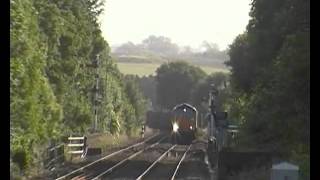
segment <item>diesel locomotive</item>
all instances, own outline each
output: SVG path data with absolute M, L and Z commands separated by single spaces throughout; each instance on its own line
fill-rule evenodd
M 189 104 L 185 103 L 181 104 L 179 104 L 174 107 L 171 112 L 171 139 L 172 143 L 185 144 L 190 144 L 195 138 L 195 134 L 197 127 L 197 120 L 198 112 L 196 108 Z

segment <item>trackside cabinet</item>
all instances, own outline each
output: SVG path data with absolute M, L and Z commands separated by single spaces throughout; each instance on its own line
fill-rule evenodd
M 299 174 L 299 167 L 293 164 L 286 162 L 280 162 L 282 163 L 274 164 L 272 165 L 271 174 L 271 180 L 298 180 Z

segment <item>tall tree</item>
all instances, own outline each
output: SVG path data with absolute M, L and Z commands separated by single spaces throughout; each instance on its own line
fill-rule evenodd
M 150 36 L 142 42 L 143 46 L 147 49 L 155 53 L 159 54 L 172 56 L 173 55 L 177 55 L 179 48 L 176 44 L 172 43 L 170 39 L 166 37 L 161 36 L 157 37 L 157 36 L 152 35 Z
M 310 47 L 310 17 L 309 13 L 310 7 L 310 1 L 296 0 L 253 0 L 250 14 L 251 18 L 248 25 L 245 33 L 238 36 L 230 47 L 230 60 L 227 64 L 232 67 L 231 81 L 234 93 L 237 97 L 234 106 L 238 106 L 238 113 L 234 113 L 241 122 L 243 127 L 242 131 L 244 143 L 253 147 L 273 150 L 278 151 L 286 151 L 289 158 L 293 159 L 300 164 L 303 170 L 303 177 L 308 179 L 309 175 L 308 165 L 309 159 L 309 141 L 310 135 L 309 131 L 310 117 Z
M 102 10 L 103 0 L 63 0 L 59 1 L 33 0 L 12 0 L 10 8 L 10 118 L 10 146 L 11 162 L 19 166 L 20 170 L 27 172 L 32 168 L 41 166 L 42 154 L 49 145 L 51 140 L 59 140 L 64 136 L 73 133 L 90 133 L 94 118 L 95 103 L 97 105 L 98 121 L 98 131 L 110 133 L 116 135 L 126 131 L 125 122 L 129 119 L 133 119 L 133 124 L 141 121 L 141 111 L 137 110 L 140 119 L 136 118 L 136 112 L 132 113 L 134 108 L 143 108 L 141 104 L 136 105 L 134 101 L 129 101 L 131 96 L 122 82 L 123 78 L 116 65 L 109 55 L 110 48 L 102 36 L 98 21 L 98 17 Z M 94 93 L 98 91 L 98 98 L 95 97 Z M 95 56 L 99 55 L 98 62 Z M 95 85 L 98 80 L 98 86 Z
M 192 93 L 192 100 L 193 104 L 197 107 L 198 111 L 202 113 L 207 113 L 208 109 L 207 105 L 208 103 L 208 96 L 212 83 L 219 91 L 219 95 L 217 101 L 216 108 L 217 106 L 217 111 L 225 111 L 225 107 L 224 106 L 226 103 L 228 91 L 226 85 L 228 82 L 228 75 L 224 73 L 220 72 L 216 72 L 218 73 L 213 73 L 207 76 L 200 81 L 199 82 L 195 87 L 195 89 Z
M 14 163 L 17 163 L 19 167 L 23 170 L 30 167 L 37 152 L 43 152 L 39 145 L 45 143 L 50 138 L 58 137 L 61 127 L 62 110 L 52 90 L 45 72 L 46 62 L 45 60 L 48 46 L 43 41 L 42 37 L 37 35 L 40 33 L 36 11 L 33 7 L 33 1 L 11 1 L 10 18 L 10 107 L 10 145 L 11 155 Z
M 156 71 L 157 73 L 156 77 L 157 85 L 157 101 L 162 108 L 163 109 L 171 109 L 177 104 L 185 102 L 191 102 L 191 94 L 195 86 L 200 79 L 206 76 L 205 72 L 198 67 L 192 66 L 185 62 L 174 62 L 172 63 L 164 64 L 159 67 Z

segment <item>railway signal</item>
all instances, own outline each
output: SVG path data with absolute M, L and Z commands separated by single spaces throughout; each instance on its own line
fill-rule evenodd
M 98 107 L 100 103 L 99 90 L 99 53 L 94 61 L 93 59 L 92 66 L 94 69 L 95 67 L 95 84 L 93 88 L 94 96 L 93 104 L 94 106 L 94 123 L 93 128 L 95 132 L 97 131 L 98 127 Z
M 208 117 L 208 140 L 210 144 L 214 142 L 211 141 L 215 140 L 214 141 L 216 140 L 215 136 L 216 137 L 215 131 L 216 127 L 216 118 L 215 103 L 215 99 L 218 94 L 218 90 L 216 88 L 214 84 L 210 84 L 211 88 L 209 92 L 209 111 L 210 113 Z
M 218 112 L 217 113 L 215 104 L 216 102 L 216 97 L 218 96 L 219 92 L 217 88 L 216 88 L 214 84 L 211 84 L 211 88 L 209 92 L 209 115 L 207 116 L 208 124 L 208 147 L 209 151 L 213 152 L 214 151 L 220 151 L 222 148 L 224 140 L 224 132 L 228 124 L 227 119 L 228 113 L 226 112 Z
M 141 131 L 141 138 L 143 139 L 144 138 L 145 130 L 145 125 L 143 125 Z

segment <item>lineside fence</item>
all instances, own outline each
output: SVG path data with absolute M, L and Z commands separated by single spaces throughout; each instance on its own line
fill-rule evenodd
M 50 146 L 52 147 L 47 148 L 46 153 L 45 151 L 45 156 L 44 165 L 45 169 L 52 171 L 50 170 L 52 170 L 58 165 L 64 162 L 65 161 L 64 150 L 64 144 L 61 143 L 61 144 Z
M 87 142 L 86 144 L 87 137 L 85 136 L 81 136 L 79 137 L 70 137 L 68 138 L 69 142 L 67 146 L 68 146 L 68 154 L 72 155 L 71 156 L 71 161 L 73 157 L 74 156 L 81 156 L 81 158 L 84 158 L 86 156 L 87 152 Z
M 83 159 L 86 155 L 87 151 L 87 146 L 86 141 L 87 137 L 83 136 L 79 136 L 75 137 L 74 136 L 70 136 L 67 143 L 60 143 L 58 144 L 54 143 L 49 147 L 46 150 L 44 156 L 44 168 L 51 171 L 55 169 L 58 166 L 64 163 L 66 159 L 66 154 L 70 155 L 71 159 L 71 161 L 74 156 L 79 156 Z

